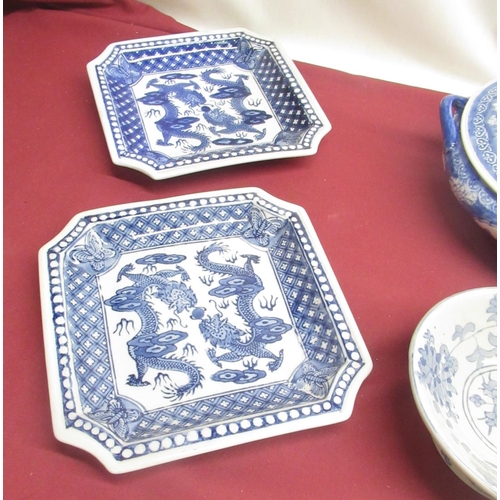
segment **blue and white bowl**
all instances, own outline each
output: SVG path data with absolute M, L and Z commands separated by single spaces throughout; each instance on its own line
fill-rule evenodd
M 469 211 L 479 225 L 487 230 L 496 238 L 497 228 L 497 82 L 491 82 L 469 99 L 453 95 L 446 96 L 442 101 L 440 107 L 441 122 L 444 139 L 444 164 L 447 171 L 453 192 L 462 205 Z
M 480 288 L 459 293 L 440 302 L 425 315 L 416 329 L 411 342 L 409 353 L 409 368 L 411 388 L 419 412 L 439 452 L 447 464 L 464 482 L 487 498 L 495 499 L 497 492 L 497 288 Z

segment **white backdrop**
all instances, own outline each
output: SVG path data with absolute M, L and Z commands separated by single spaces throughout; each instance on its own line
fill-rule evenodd
M 239 0 L 142 0 L 158 10 L 195 29 L 202 31 L 227 28 L 246 28 L 260 35 L 276 39 L 292 59 L 332 68 L 351 73 L 465 96 L 469 96 L 486 83 L 497 78 L 497 9 L 495 0 Z

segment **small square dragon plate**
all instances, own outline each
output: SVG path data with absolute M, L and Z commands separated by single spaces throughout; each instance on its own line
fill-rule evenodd
M 197 194 L 164 200 L 105 208 L 76 215 L 59 235 L 40 250 L 39 256 L 44 333 L 54 432 L 58 439 L 91 452 L 113 473 L 125 472 L 267 437 L 347 420 L 351 414 L 357 392 L 372 367 L 370 357 L 340 288 L 304 209 L 280 200 L 255 187 Z
M 241 29 L 203 33 L 190 33 L 134 40 L 111 44 L 98 58 L 88 64 L 87 69 L 112 160 L 115 164 L 139 170 L 155 179 L 163 179 L 208 169 L 248 162 L 314 154 L 321 139 L 331 129 L 328 120 L 296 67 L 275 42 Z

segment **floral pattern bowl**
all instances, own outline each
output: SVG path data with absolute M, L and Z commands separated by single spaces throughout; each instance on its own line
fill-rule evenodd
M 411 386 L 418 410 L 440 454 L 454 473 L 475 490 L 488 498 L 496 498 L 497 482 L 497 453 L 496 449 L 497 435 L 497 301 L 496 288 L 480 288 L 459 293 L 440 302 L 425 315 L 416 329 L 411 342 L 409 354 L 409 369 Z
M 489 232 L 496 238 L 497 228 L 497 82 L 492 82 L 485 86 L 475 95 L 469 99 L 453 95 L 447 96 L 442 100 L 440 108 L 441 122 L 444 140 L 444 164 L 449 177 L 452 190 L 459 201 L 472 215 L 478 224 Z

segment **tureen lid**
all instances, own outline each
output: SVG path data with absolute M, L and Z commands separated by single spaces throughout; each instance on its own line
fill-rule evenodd
M 468 100 L 463 113 L 461 123 L 461 133 L 462 139 L 467 156 L 478 173 L 486 184 L 495 192 L 497 191 L 497 82 L 491 82 L 485 86 L 475 95 Z

